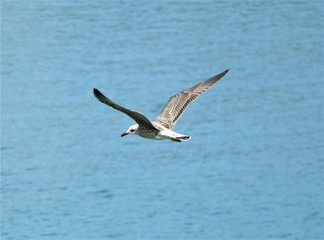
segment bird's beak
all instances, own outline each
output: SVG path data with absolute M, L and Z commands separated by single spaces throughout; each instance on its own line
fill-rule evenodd
M 124 133 L 123 134 L 122 132 L 121 137 L 123 137 L 127 135 L 129 134 L 126 132 Z

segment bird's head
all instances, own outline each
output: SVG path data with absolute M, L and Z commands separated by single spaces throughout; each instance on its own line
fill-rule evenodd
M 136 134 L 138 130 L 139 126 L 138 124 L 133 124 L 135 125 L 130 126 L 127 131 L 122 134 L 121 133 L 121 137 L 123 137 L 129 134 Z

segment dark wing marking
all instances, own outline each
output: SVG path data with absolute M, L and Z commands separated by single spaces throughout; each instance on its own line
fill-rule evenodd
M 113 108 L 126 114 L 127 115 L 139 124 L 139 125 L 149 129 L 156 130 L 157 130 L 147 118 L 142 114 L 133 110 L 128 109 L 112 101 L 106 97 L 98 90 L 94 88 L 93 91 L 94 96 L 101 102 Z
M 207 80 L 201 82 L 187 89 L 182 91 L 175 95 L 170 98 L 168 102 L 154 121 L 161 124 L 165 127 L 169 129 L 173 128 L 187 106 L 192 102 L 199 96 L 208 89 L 226 74 L 230 70 L 227 70 Z

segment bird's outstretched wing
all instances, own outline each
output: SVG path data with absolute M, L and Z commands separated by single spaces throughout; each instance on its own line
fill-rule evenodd
M 175 95 L 170 98 L 168 102 L 154 121 L 160 124 L 169 129 L 173 128 L 187 106 L 192 102 L 199 96 L 208 89 L 226 74 L 230 70 L 225 70 L 225 71 L 207 80 L 201 82 L 187 89 L 182 91 Z
M 106 97 L 98 90 L 94 88 L 93 91 L 94 96 L 101 102 L 113 108 L 126 114 L 127 115 L 139 124 L 139 125 L 149 129 L 156 130 L 157 130 L 147 118 L 142 114 L 136 111 L 128 109 L 112 101 Z

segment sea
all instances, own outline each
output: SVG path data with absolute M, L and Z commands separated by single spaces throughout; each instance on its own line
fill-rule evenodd
M 291 0 L 281 1 L 259 0 L 169 0 L 157 1 L 135 0 L 1 0 L 1 240 L 242 240 L 270 240 L 277 239 L 324 240 L 324 0 Z M 119 137 L 135 122 L 126 115 L 99 102 L 93 95 L 93 88 L 97 88 L 110 99 L 128 108 L 141 112 L 153 121 L 171 96 L 226 69 L 230 70 L 222 79 L 187 108 L 175 127 L 175 131 L 192 137 L 187 142 L 156 141 L 133 136 Z

